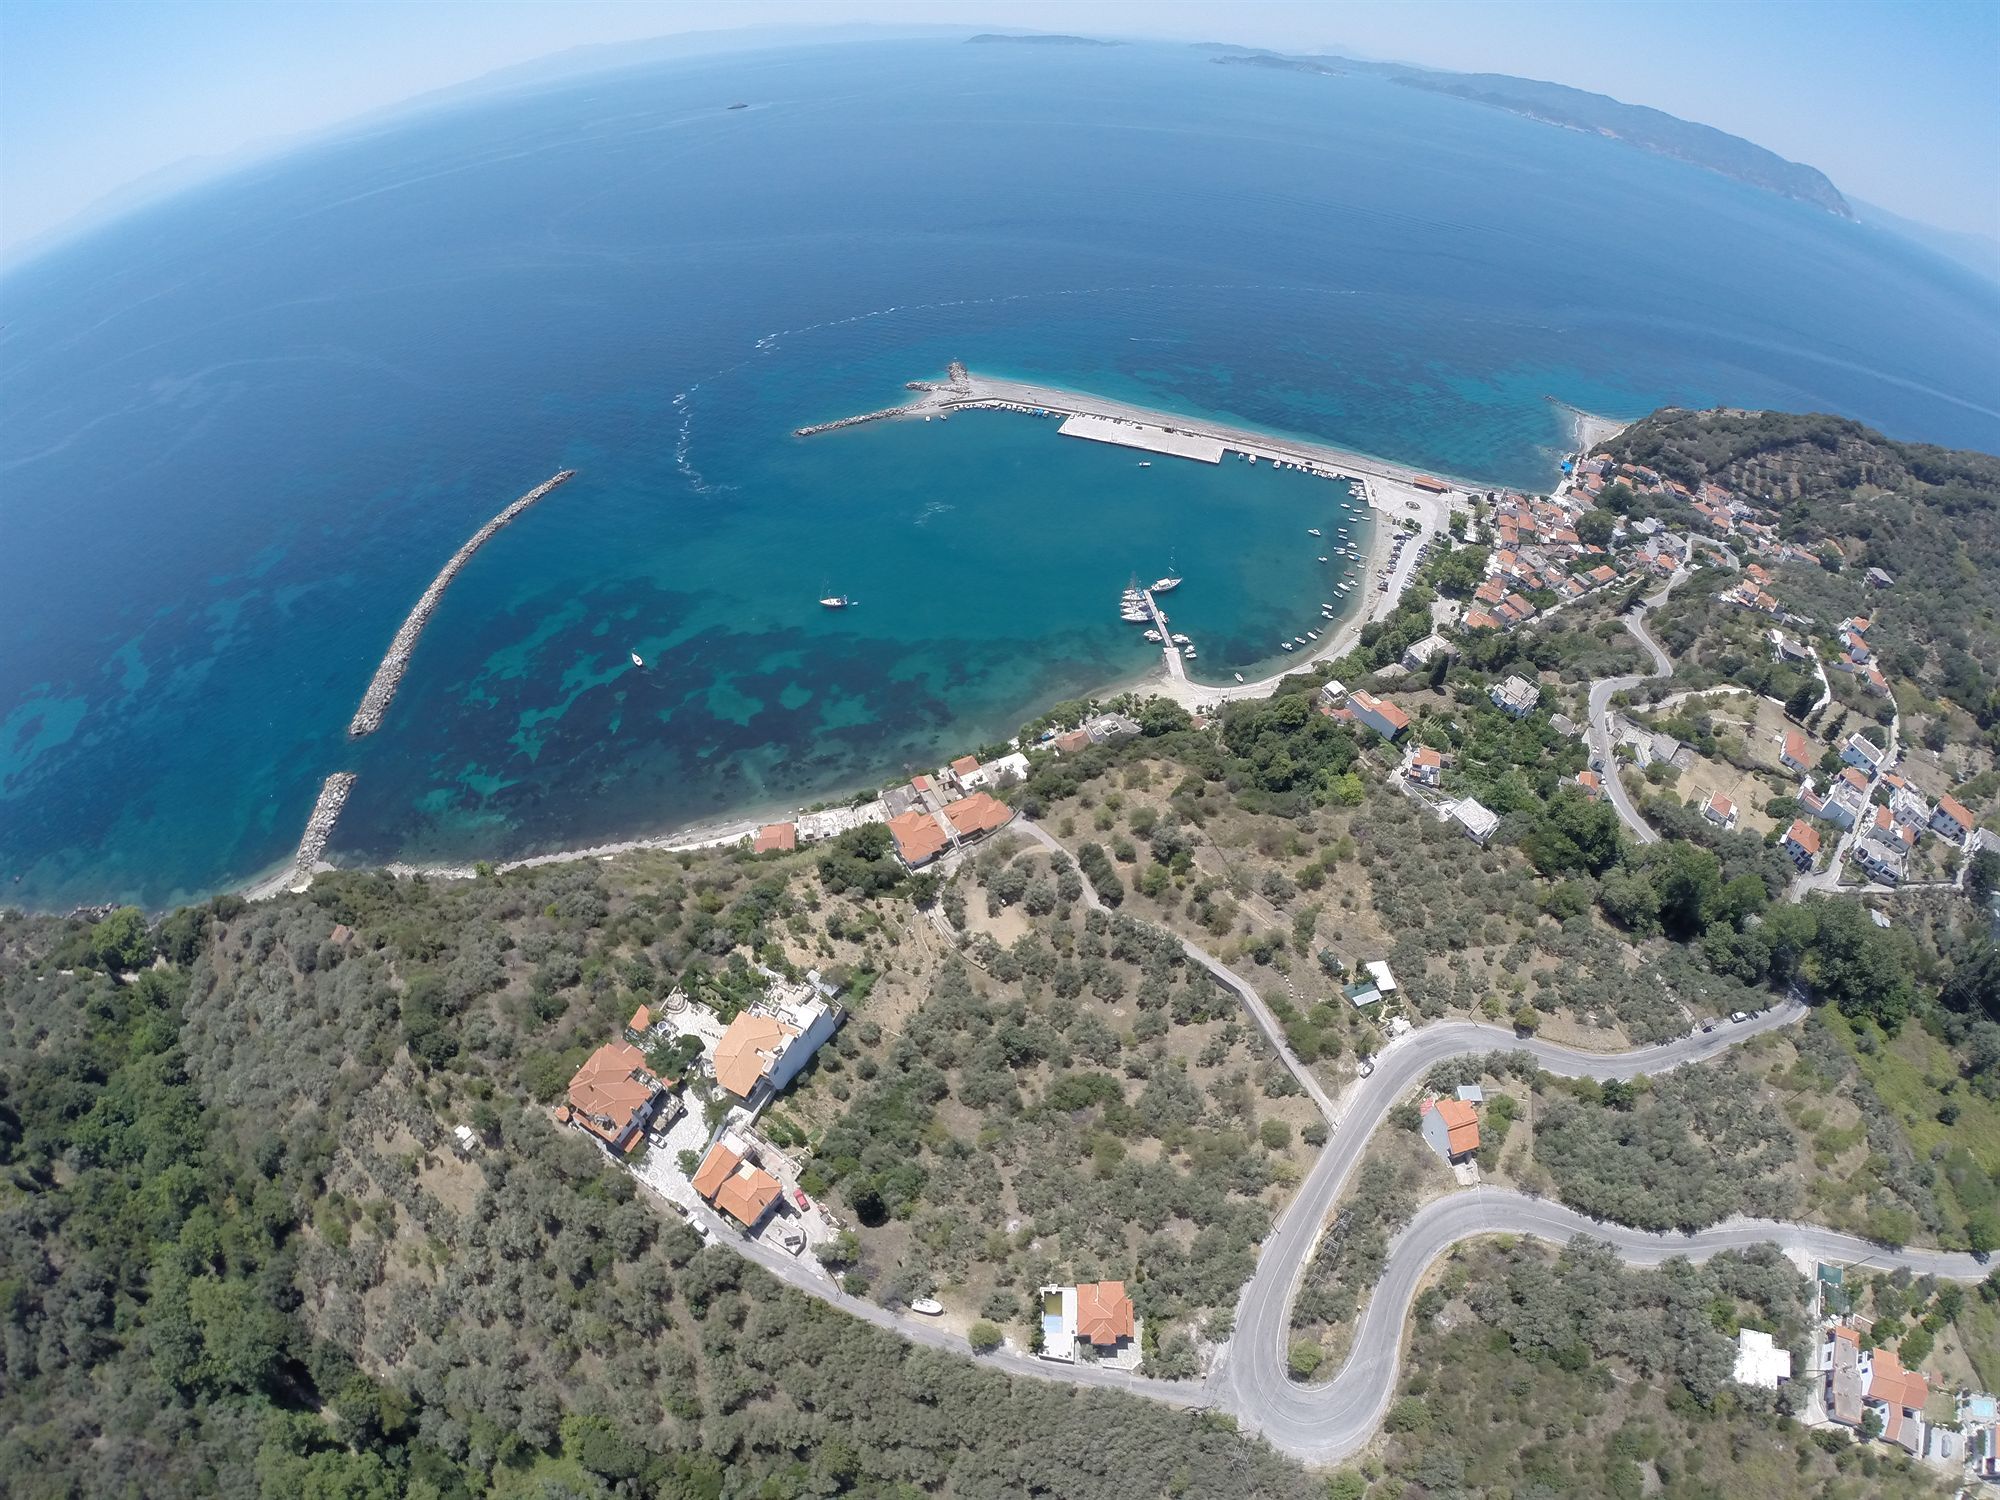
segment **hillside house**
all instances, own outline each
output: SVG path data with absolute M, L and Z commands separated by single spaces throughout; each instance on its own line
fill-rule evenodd
M 888 826 L 893 839 L 898 857 L 909 869 L 915 870 L 929 863 L 943 853 L 951 841 L 946 830 L 928 810 L 918 806 L 889 819 Z
M 1849 736 L 1841 752 L 1841 759 L 1849 766 L 1860 771 L 1871 779 L 1881 771 L 1886 754 L 1885 750 L 1859 732 Z
M 1812 766 L 1811 749 L 1808 741 L 1800 730 L 1788 728 L 1784 734 L 1779 760 L 1784 767 L 1800 775 L 1807 774 Z
M 982 790 L 945 806 L 943 816 L 960 842 L 971 841 L 985 836 L 1005 825 L 1014 815 L 1014 810 Z
M 1476 1107 L 1470 1103 L 1454 1098 L 1441 1100 L 1426 1099 L 1420 1106 L 1421 1128 L 1425 1140 L 1447 1163 L 1456 1164 L 1477 1153 L 1480 1142 Z
M 626 1154 L 638 1144 L 666 1090 L 648 1068 L 644 1054 L 627 1041 L 605 1043 L 584 1062 L 569 1082 L 565 1103 L 557 1109 L 557 1120 L 586 1132 L 613 1154 Z
M 1366 725 L 1384 738 L 1392 742 L 1409 727 L 1410 720 L 1407 714 L 1392 702 L 1378 698 L 1362 689 L 1349 694 L 1348 706 L 1355 719 Z
M 1540 687 L 1519 675 L 1510 675 L 1504 682 L 1489 689 L 1489 699 L 1500 709 L 1514 719 L 1522 719 L 1533 710 L 1539 699 Z
M 1414 745 L 1406 756 L 1403 769 L 1406 779 L 1413 783 L 1432 788 L 1439 786 L 1444 762 L 1441 753 L 1429 745 Z
M 1795 819 L 1783 839 L 1782 846 L 1798 868 L 1803 872 L 1810 872 L 1816 864 L 1821 845 L 1819 834 L 1813 827 L 1802 819 Z
M 797 829 L 791 821 L 765 825 L 758 830 L 754 838 L 752 848 L 753 855 L 773 852 L 790 852 L 797 848 Z
M 1458 654 L 1458 648 L 1439 633 L 1433 633 L 1411 644 L 1403 653 L 1402 664 L 1412 670 L 1419 670 L 1429 666 L 1435 659 L 1441 656 L 1448 660 L 1455 659 Z
M 1738 1334 L 1738 1349 L 1732 1379 L 1739 1384 L 1766 1389 L 1774 1389 L 1791 1378 L 1792 1355 L 1788 1350 L 1778 1348 L 1769 1332 L 1742 1327 Z
M 814 983 L 797 985 L 773 984 L 763 999 L 755 1002 L 732 1021 L 715 1044 L 712 1061 L 716 1080 L 724 1089 L 756 1110 L 787 1086 L 805 1066 L 815 1051 L 833 1035 L 843 1014 Z
M 1732 800 L 1718 792 L 1710 798 L 1703 808 L 1703 817 L 1708 821 L 1726 830 L 1734 826 L 1737 815 L 1736 807 Z
M 698 1195 L 737 1222 L 747 1232 L 754 1231 L 783 1195 L 779 1182 L 753 1163 L 749 1147 L 738 1137 L 726 1135 L 710 1147 L 691 1181 Z
M 1972 815 L 1964 805 L 1949 795 L 1942 795 L 1928 823 L 1934 832 L 1955 843 L 1961 843 L 1972 834 L 1975 825 Z
M 1452 804 L 1449 815 L 1451 820 L 1472 841 L 1483 847 L 1491 840 L 1499 824 L 1499 815 L 1472 798 L 1465 797 Z
M 1867 1408 L 1879 1412 L 1882 1422 L 1882 1440 L 1897 1445 L 1914 1456 L 1922 1452 L 1924 1438 L 1923 1409 L 1929 1398 L 1928 1383 L 1919 1372 L 1904 1369 L 1897 1354 L 1892 1350 L 1876 1349 L 1873 1354 L 1864 1401 Z

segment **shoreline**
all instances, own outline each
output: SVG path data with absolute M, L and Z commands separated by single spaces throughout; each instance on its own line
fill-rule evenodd
M 1270 696 L 1284 679 L 1345 655 L 1354 648 L 1364 627 L 1393 611 L 1412 577 L 1417 544 L 1448 531 L 1450 515 L 1468 499 L 1470 489 L 1498 488 L 1455 478 L 1442 494 L 1411 482 L 1429 476 L 1412 468 L 1329 445 L 1104 400 L 1055 387 L 974 376 L 955 363 L 947 382 L 910 382 L 919 397 L 906 404 L 799 430 L 807 435 L 870 422 L 975 408 L 1076 412 L 1182 433 L 1197 431 L 1231 449 L 1357 479 L 1367 493 L 1371 533 L 1362 570 L 1363 602 L 1311 651 L 1252 681 L 1224 684 L 1169 677 L 1162 660 L 1089 691 L 1100 699 L 1128 692 L 1168 697 L 1191 711 L 1207 711 L 1228 702 Z M 794 820 L 801 809 L 768 806 L 760 811 L 726 814 L 656 834 L 635 835 L 585 846 L 488 861 L 496 873 L 643 851 L 686 852 L 738 843 L 769 822 Z M 294 857 L 274 862 L 248 881 L 224 887 L 247 900 L 260 901 L 310 885 L 310 875 L 344 866 L 316 857 L 308 871 Z M 1631 424 L 1559 403 L 1570 417 L 1574 444 L 1569 453 L 1584 454 Z M 479 862 L 423 863 L 399 860 L 371 868 L 430 879 L 473 879 Z M 1370 587 L 1388 572 L 1388 554 L 1396 536 L 1410 536 L 1385 592 Z M 837 805 L 855 792 L 824 797 L 820 805 Z M 1404 521 L 1415 520 L 1419 530 L 1405 533 Z

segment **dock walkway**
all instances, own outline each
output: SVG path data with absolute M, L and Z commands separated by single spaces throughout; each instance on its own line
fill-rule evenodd
M 1166 669 L 1169 679 L 1186 682 L 1186 668 L 1184 658 L 1179 647 L 1173 642 L 1167 616 L 1155 597 L 1153 590 L 1149 588 L 1141 591 L 1145 607 L 1151 618 L 1155 629 L 1160 633 Z

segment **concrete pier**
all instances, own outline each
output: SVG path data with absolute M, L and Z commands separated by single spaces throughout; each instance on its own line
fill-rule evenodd
M 1154 628 L 1160 633 L 1166 671 L 1171 680 L 1186 681 L 1185 660 L 1179 647 L 1173 642 L 1167 617 L 1151 589 L 1141 590 L 1145 607 L 1151 618 Z
M 354 773 L 342 772 L 328 776 L 315 803 L 296 853 L 292 883 L 294 888 L 302 888 L 309 883 L 334 826 L 357 778 Z
M 524 511 L 572 477 L 576 471 L 563 470 L 508 506 L 471 536 L 438 573 L 396 633 L 349 725 L 349 737 L 360 738 L 378 729 L 403 677 L 420 635 L 450 584 L 479 548 Z

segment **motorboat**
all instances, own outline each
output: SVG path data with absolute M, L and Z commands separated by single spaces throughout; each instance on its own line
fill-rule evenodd
M 1152 466 L 1151 461 L 1140 461 L 1137 466 L 1140 468 L 1148 468 Z
M 1290 652 L 1295 649 L 1292 643 L 1288 641 L 1281 643 L 1281 647 L 1285 652 Z
M 829 596 L 821 598 L 819 602 L 823 607 L 836 610 L 850 607 L 857 602 L 846 596 Z
M 1196 659 L 1197 655 L 1196 647 L 1192 644 L 1188 644 L 1182 647 L 1182 653 L 1184 657 L 1189 660 Z
M 1161 633 L 1156 629 L 1149 629 L 1144 632 L 1144 639 L 1149 642 L 1154 643 L 1162 643 L 1162 638 Z
M 917 1297 L 909 1305 L 912 1312 L 928 1316 L 940 1316 L 944 1310 L 943 1305 L 933 1297 Z
M 1319 537 L 1323 535 L 1321 529 L 1315 527 L 1307 529 L 1309 536 Z
M 1183 580 L 1179 577 L 1170 576 L 1157 579 L 1151 586 L 1150 592 L 1157 593 L 1171 591 L 1180 586 Z
M 1185 645 L 1189 643 L 1191 638 L 1185 634 L 1179 633 L 1173 633 L 1170 638 L 1174 644 L 1181 645 Z
M 1326 556 L 1321 556 L 1316 559 L 1321 564 L 1327 564 L 1330 559 Z
M 1235 681 L 1240 684 L 1245 681 L 1243 674 L 1239 672 L 1233 674 Z

